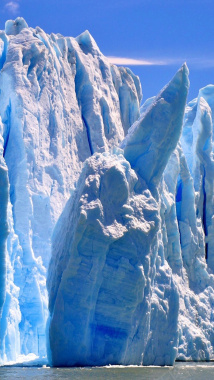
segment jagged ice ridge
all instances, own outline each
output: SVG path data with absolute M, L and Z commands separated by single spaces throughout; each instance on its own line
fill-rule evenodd
M 114 66 L 103 56 L 88 31 L 75 38 L 54 34 L 48 35 L 38 27 L 34 29 L 29 27 L 23 18 L 13 21 L 8 21 L 0 35 L 0 176 L 1 183 L 0 224 L 0 357 L 1 363 L 18 360 L 18 356 L 33 353 L 41 358 L 47 351 L 49 363 L 53 365 L 95 365 L 118 364 L 171 365 L 176 360 L 208 360 L 214 357 L 214 317 L 212 312 L 214 301 L 214 248 L 213 129 L 214 87 L 210 85 L 199 91 L 199 97 L 185 106 L 189 85 L 187 68 L 185 64 L 158 95 L 148 100 L 140 107 L 142 98 L 140 80 L 128 69 Z

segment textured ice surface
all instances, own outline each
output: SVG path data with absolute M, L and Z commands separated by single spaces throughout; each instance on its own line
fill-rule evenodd
M 185 64 L 158 96 L 147 100 L 141 107 L 141 86 L 138 78 L 128 69 L 111 65 L 102 54 L 88 31 L 75 38 L 54 34 L 48 35 L 40 28 L 30 28 L 22 17 L 6 22 L 5 31 L 0 31 L 0 243 L 0 363 L 14 362 L 24 355 L 40 357 L 46 354 L 46 321 L 48 317 L 48 298 L 46 279 L 48 266 L 49 317 L 47 327 L 48 358 L 54 365 L 151 364 L 173 364 L 174 360 L 208 360 L 214 357 L 214 254 L 214 197 L 213 138 L 214 86 L 210 85 L 200 90 L 198 97 L 185 107 L 188 85 L 188 70 Z M 51 237 L 54 229 L 51 249 Z
M 188 88 L 188 71 L 185 64 L 159 95 L 148 109 L 132 127 L 122 144 L 123 150 L 106 154 L 94 155 L 86 161 L 76 191 L 67 204 L 57 224 L 54 235 L 52 256 L 49 269 L 48 283 L 50 319 L 49 323 L 50 361 L 55 365 L 90 365 L 121 364 L 152 364 L 157 365 L 172 364 L 176 358 L 179 334 L 178 322 L 179 304 L 178 288 L 173 278 L 173 273 L 164 255 L 164 246 L 161 225 L 161 199 L 159 191 L 160 179 L 180 136 Z
M 134 189 L 138 181 L 137 176 L 119 150 L 118 154 L 98 154 L 87 160 L 78 184 L 78 189 L 68 203 L 58 223 L 53 242 L 54 249 L 49 271 L 48 285 L 50 298 L 50 311 L 51 317 L 49 329 L 50 344 L 51 348 L 50 359 L 54 365 L 74 365 L 139 364 L 148 339 L 151 307 L 151 286 L 154 281 L 157 235 L 159 228 L 159 209 L 157 203 L 148 190 L 137 194 Z M 169 349 L 166 355 L 172 354 Z M 170 287 L 169 293 L 173 292 Z
M 4 269 L 2 276 L 2 303 L 5 296 L 5 286 L 8 288 L 2 320 L 1 359 L 15 361 L 17 355 L 33 353 L 37 355 L 45 355 L 45 323 L 48 313 L 46 283 L 46 270 L 49 262 L 51 249 L 51 235 L 55 224 L 74 188 L 85 159 L 96 151 L 105 152 L 114 144 L 118 144 L 124 137 L 124 133 L 139 116 L 139 106 L 141 98 L 141 88 L 139 80 L 130 70 L 112 66 L 102 54 L 88 31 L 75 38 L 65 38 L 58 34 L 47 35 L 41 28 L 31 29 L 22 18 L 6 22 L 5 31 L 0 31 L 0 116 L 2 120 L 2 131 L 5 166 L 5 171 L 1 169 L 2 176 L 8 170 L 10 186 L 10 199 L 8 211 L 8 222 L 11 230 L 7 245 L 7 286 L 4 281 L 5 259 L 0 262 Z M 3 259 L 6 254 L 2 248 Z
M 114 150 L 107 154 L 94 155 L 86 161 L 76 190 L 68 202 L 58 222 L 54 232 L 52 256 L 49 269 L 48 283 L 50 316 L 48 328 L 50 346 L 48 350 L 49 360 L 55 365 L 76 365 L 131 364 L 158 365 L 173 364 L 174 360 L 208 360 L 214 357 L 214 321 L 213 308 L 214 304 L 213 249 L 214 240 L 213 197 L 213 136 L 212 108 L 214 104 L 214 86 L 208 86 L 200 91 L 198 98 L 189 103 L 184 114 L 188 85 L 188 71 L 185 64 L 158 96 L 147 100 L 141 108 L 140 117 L 132 126 L 120 146 L 124 150 Z

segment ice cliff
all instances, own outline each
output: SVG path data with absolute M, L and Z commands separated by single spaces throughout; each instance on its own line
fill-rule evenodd
M 154 364 L 158 365 L 173 364 L 174 360 L 208 360 L 214 357 L 214 316 L 212 311 L 214 303 L 214 245 L 213 132 L 214 86 L 208 86 L 199 91 L 199 97 L 186 105 L 189 82 L 187 68 L 184 64 L 171 81 L 156 97 L 149 99 L 141 106 L 141 86 L 138 78 L 130 70 L 111 65 L 102 54 L 88 31 L 75 38 L 54 34 L 48 35 L 40 28 L 30 28 L 22 17 L 5 23 L 5 31 L 0 31 L 0 178 L 1 182 L 0 223 L 0 362 L 16 361 L 19 355 L 33 353 L 41 357 L 46 355 L 46 345 L 50 364 L 56 365 Z
M 1 308 L 6 287 L 6 299 L 2 316 L 0 336 L 0 355 L 2 361 L 15 360 L 19 353 L 26 354 L 33 352 L 40 355 L 45 355 L 45 326 L 48 313 L 48 298 L 46 288 L 46 273 L 51 253 L 51 235 L 55 224 L 74 188 L 85 159 L 95 152 L 107 151 L 113 144 L 119 144 L 126 132 L 139 115 L 139 106 L 141 99 L 141 88 L 139 80 L 130 70 L 112 66 L 99 50 L 94 40 L 87 31 L 76 38 L 65 38 L 60 35 L 47 35 L 39 28 L 31 29 L 21 17 L 13 21 L 6 22 L 5 31 L 0 31 L 0 117 L 2 129 L 3 151 L 5 170 L 1 169 L 2 182 L 7 180 L 2 175 L 8 171 L 10 190 L 10 201 L 8 207 L 8 222 L 10 226 L 10 234 L 7 241 L 7 287 L 5 282 L 5 257 L 6 253 L 2 247 L 2 279 Z M 5 235 L 5 228 L 1 228 L 2 240 Z M 6 222 L 2 215 L 2 223 Z
M 55 230 L 48 281 L 50 314 L 51 318 L 49 328 L 51 359 L 54 365 L 134 364 L 150 364 L 172 364 L 177 354 L 179 295 L 170 268 L 165 259 L 163 249 L 163 238 L 161 234 L 161 203 L 158 189 L 161 177 L 172 152 L 176 147 L 181 131 L 188 86 L 188 70 L 184 65 L 166 88 L 159 95 L 150 109 L 131 127 L 127 136 L 120 146 L 124 149 L 113 152 L 94 155 L 86 161 L 75 194 L 67 204 Z

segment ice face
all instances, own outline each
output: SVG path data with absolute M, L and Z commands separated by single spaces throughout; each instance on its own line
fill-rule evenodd
M 46 355 L 46 322 L 49 312 L 47 345 L 50 362 L 54 365 L 151 364 L 157 365 L 172 364 L 176 358 L 182 360 L 208 360 L 214 357 L 213 318 L 214 290 L 213 148 L 214 86 L 210 85 L 199 91 L 199 96 L 185 107 L 188 85 L 188 70 L 185 64 L 160 93 L 140 106 L 142 95 L 139 79 L 130 70 L 112 65 L 102 54 L 90 33 L 86 31 L 76 38 L 64 37 L 59 34 L 47 35 L 41 28 L 30 29 L 23 18 L 6 22 L 5 31 L 0 32 L 0 177 L 1 184 L 0 221 L 0 276 L 0 362 L 16 361 L 19 354 L 33 353 L 40 356 Z M 46 288 L 46 274 L 49 266 L 48 280 Z M 52 249 L 51 255 L 51 237 L 53 230 Z
M 93 365 L 116 364 L 172 365 L 176 358 L 180 360 L 210 360 L 213 356 L 213 322 L 214 278 L 207 266 L 212 268 L 213 214 L 212 96 L 213 86 L 200 90 L 198 98 L 187 105 L 182 129 L 188 85 L 188 71 L 185 64 L 156 98 L 149 99 L 141 108 L 141 115 L 129 130 L 121 145 L 123 149 L 90 158 L 86 162 L 75 193 L 68 202 L 55 228 L 52 257 L 49 269 L 48 284 L 50 316 L 48 327 L 49 359 L 53 365 Z M 124 166 L 129 168 L 124 178 Z M 117 200 L 121 202 L 118 208 Z
M 148 190 L 140 194 L 135 193 L 134 188 L 138 180 L 137 176 L 119 150 L 118 155 L 112 154 L 98 154 L 87 160 L 79 181 L 76 192 L 69 201 L 56 227 L 53 243 L 54 248 L 49 270 L 48 282 L 50 314 L 49 331 L 50 346 L 49 359 L 53 365 L 93 365 L 120 364 L 138 364 L 142 362 L 142 357 L 149 332 L 151 304 L 151 284 L 153 283 L 155 259 L 157 254 L 155 247 L 157 243 L 157 233 L 159 229 L 159 211 L 157 203 Z
M 207 360 L 213 357 L 213 339 L 212 335 L 213 325 L 212 309 L 213 301 L 213 273 L 206 267 L 212 267 L 212 252 L 213 236 L 212 232 L 213 202 L 213 173 L 212 138 L 212 114 L 210 106 L 201 95 L 204 91 L 205 94 L 210 93 L 210 85 L 207 89 L 203 89 L 199 91 L 198 99 L 193 101 L 188 105 L 181 139 L 181 143 L 184 153 L 180 152 L 180 173 L 178 180 L 176 200 L 177 214 L 180 236 L 183 264 L 185 270 L 183 278 L 188 277 L 179 285 L 180 299 L 180 311 L 179 316 L 181 329 L 180 333 L 179 344 L 178 358 L 182 359 Z
M 200 90 L 197 102 L 194 105 L 194 110 L 189 111 L 191 116 L 192 114 L 191 121 L 188 125 L 184 124 L 182 143 L 186 149 L 186 143 L 188 136 L 190 138 L 192 143 L 189 147 L 189 154 L 188 159 L 190 163 L 191 172 L 194 182 L 194 187 L 196 198 L 195 203 L 198 219 L 200 219 L 203 226 L 206 241 L 205 246 L 207 263 L 213 272 L 214 268 L 213 245 L 213 214 L 214 210 L 213 197 L 213 175 L 214 171 L 213 154 L 213 143 L 212 139 L 213 133 L 213 125 L 212 116 L 214 104 L 213 103 L 213 97 L 214 91 L 213 86 L 210 85 Z M 190 161 L 189 156 L 191 156 L 191 161 Z
M 114 144 L 118 145 L 124 137 L 124 133 L 139 116 L 139 105 L 141 97 L 141 88 L 139 80 L 129 69 L 118 69 L 110 64 L 100 51 L 91 35 L 87 31 L 75 39 L 54 34 L 48 35 L 39 27 L 35 29 L 29 28 L 24 19 L 19 18 L 6 22 L 5 31 L 0 31 L 0 116 L 2 120 L 2 131 L 5 166 L 8 171 L 10 188 L 9 215 L 10 233 L 7 246 L 7 283 L 3 279 L 2 288 L 8 287 L 8 295 L 6 299 L 1 331 L 4 330 L 1 357 L 3 361 L 16 360 L 18 353 L 26 354 L 31 353 L 45 355 L 45 326 L 48 313 L 48 300 L 46 288 L 46 270 L 50 259 L 51 249 L 51 235 L 56 222 L 75 187 L 85 159 L 95 152 L 105 152 Z M 132 100 L 133 105 L 123 116 L 121 109 Z M 3 302 L 5 295 L 5 290 L 1 293 Z M 5 269 L 4 259 L 1 263 Z
M 86 162 L 75 193 L 68 202 L 55 228 L 52 255 L 49 271 L 48 282 L 50 319 L 49 324 L 49 360 L 54 365 L 93 365 L 120 364 L 152 364 L 156 365 L 173 364 L 176 357 L 179 333 L 178 324 L 179 302 L 179 293 L 172 275 L 172 270 L 164 256 L 160 208 L 161 200 L 158 188 L 163 171 L 177 143 L 180 136 L 188 88 L 188 71 L 185 64 L 142 116 L 132 127 L 121 146 L 125 150 L 115 153 L 94 155 Z M 152 156 L 157 158 L 154 162 L 150 157 L 150 150 Z M 172 191 L 176 191 L 176 182 Z M 151 170 L 151 164 L 156 166 Z

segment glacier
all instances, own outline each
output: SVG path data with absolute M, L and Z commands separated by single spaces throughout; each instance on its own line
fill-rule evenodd
M 57 220 L 76 185 L 84 160 L 96 151 L 105 151 L 114 144 L 118 144 L 124 138 L 125 132 L 138 117 L 141 98 L 141 88 L 139 80 L 131 71 L 111 65 L 102 54 L 93 39 L 87 31 L 75 39 L 52 34 L 47 36 L 38 26 L 35 30 L 29 27 L 23 18 L 6 21 L 5 30 L 0 32 L 0 117 L 2 121 L 3 154 L 9 176 L 10 194 L 8 221 L 10 228 L 7 247 L 8 255 L 7 300 L 2 318 L 1 361 L 15 361 L 19 354 L 27 355 L 32 352 L 42 357 L 46 352 L 46 340 L 45 331 L 48 314 L 48 297 L 46 287 L 46 273 L 51 254 L 51 235 Z
M 143 359 L 143 364 L 172 364 L 176 356 L 176 341 L 178 337 L 177 325 L 179 305 L 179 295 L 169 267 L 163 258 L 163 243 L 160 234 L 161 228 L 160 199 L 157 188 L 165 167 L 176 146 L 181 131 L 188 88 L 188 69 L 184 65 L 143 116 L 131 127 L 118 152 L 95 155 L 88 159 L 81 174 L 75 195 L 71 197 L 57 225 L 54 236 L 52 257 L 50 263 L 48 280 L 50 320 L 49 329 L 50 351 L 50 361 L 55 365 L 74 365 L 141 364 Z M 167 288 L 163 300 L 156 296 L 163 287 Z
M 214 85 L 209 85 L 199 91 L 198 97 L 186 104 L 189 84 L 187 65 L 183 65 L 159 94 L 141 104 L 142 92 L 139 78 L 129 69 L 112 65 L 100 51 L 95 41 L 87 30 L 76 38 L 53 34 L 48 35 L 40 27 L 30 28 L 22 17 L 5 22 L 5 30 L 0 31 L 0 177 L 1 181 L 0 256 L 0 364 L 20 361 L 20 357 L 35 355 L 42 364 L 47 354 L 49 364 L 56 366 L 102 365 L 111 364 L 173 365 L 175 360 L 210 360 L 214 358 L 214 254 L 214 198 L 213 139 Z

